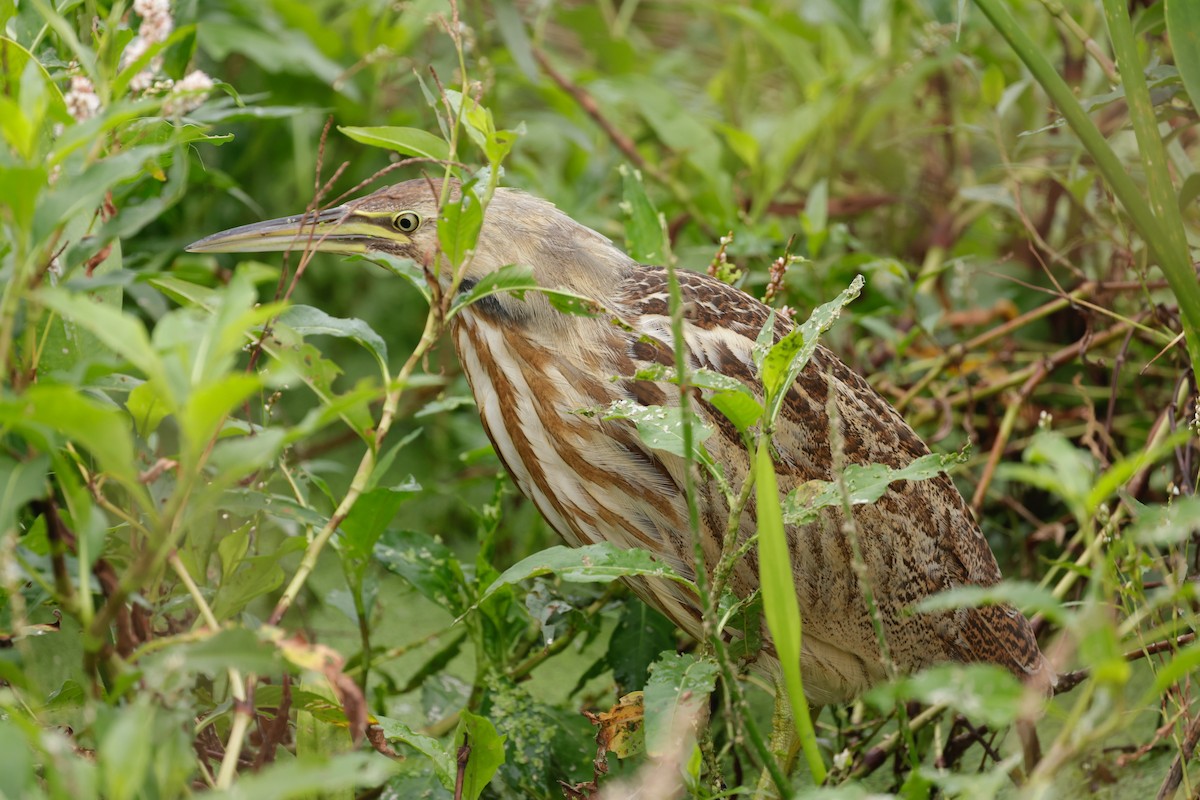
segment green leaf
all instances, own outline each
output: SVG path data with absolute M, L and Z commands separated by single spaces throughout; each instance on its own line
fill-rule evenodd
M 625 399 L 614 402 L 600 414 L 603 420 L 626 419 L 634 422 L 639 436 L 648 448 L 663 451 L 682 458 L 685 454 L 682 433 L 683 410 L 677 406 L 642 405 L 632 400 Z M 692 426 L 693 459 L 707 465 L 713 462 L 703 446 L 703 442 L 712 435 L 713 431 L 696 413 L 689 410 Z
M 1092 492 L 1095 473 L 1095 463 L 1090 454 L 1072 444 L 1065 436 L 1053 431 L 1039 431 L 1024 452 L 1022 464 L 1001 464 L 997 470 L 997 477 L 1003 480 L 1014 480 L 1034 486 L 1056 495 L 1065 502 L 1079 523 L 1086 524 L 1089 518 L 1089 498 Z
M 464 745 L 470 748 L 464 772 L 462 797 L 468 800 L 477 800 L 499 768 L 505 762 L 504 743 L 507 737 L 498 734 L 493 724 L 488 719 L 463 710 L 453 741 L 452 750 L 448 755 L 454 758 Z
M 27 433 L 43 436 L 45 431 L 53 431 L 82 446 L 94 456 L 104 470 L 125 483 L 127 487 L 141 489 L 137 481 L 137 473 L 130 427 L 124 414 L 110 405 L 103 405 L 70 386 L 45 383 L 32 386 L 21 396 L 0 399 L 0 423 Z
M 625 605 L 609 642 L 606 658 L 612 669 L 614 679 L 624 692 L 645 687 L 650 667 L 661 652 L 673 649 L 675 642 L 675 625 L 660 613 L 643 602 L 635 601 Z
M 1181 680 L 1195 675 L 1196 670 L 1200 668 L 1200 642 L 1193 642 L 1174 654 L 1170 661 L 1156 673 L 1153 690 L 1149 692 L 1141 705 L 1146 706 L 1154 703 L 1167 688 Z
M 621 577 L 646 576 L 668 579 L 691 587 L 691 582 L 660 561 L 647 551 L 635 548 L 621 549 L 607 542 L 575 548 L 562 546 L 552 547 L 526 558 L 504 571 L 479 598 L 478 605 L 503 587 L 534 577 L 552 573 L 569 582 L 607 582 Z
M 758 657 L 763 647 L 762 622 L 763 616 L 763 604 L 761 592 L 757 590 L 747 597 L 738 599 L 728 592 L 722 597 L 719 606 L 720 628 L 724 630 L 732 629 L 739 632 L 743 635 L 730 640 L 728 653 L 731 659 L 738 660 L 744 659 L 752 661 Z
M 455 784 L 456 770 L 454 755 L 446 752 L 442 744 L 433 738 L 413 731 L 409 726 L 399 720 L 376 715 L 375 720 L 386 738 L 390 741 L 398 741 L 413 748 L 430 760 L 433 764 L 436 775 L 445 788 L 452 790 Z
M 345 261 L 364 261 L 375 264 L 408 282 L 417 289 L 428 305 L 431 301 L 431 290 L 426 278 L 424 270 L 411 259 L 398 257 L 388 254 L 374 251 L 367 255 L 352 255 L 346 256 Z
M 213 614 L 220 621 L 230 619 L 240 612 L 253 600 L 273 591 L 283 584 L 284 572 L 279 562 L 283 554 L 303 548 L 304 541 L 301 537 L 287 540 L 294 543 L 266 555 L 253 556 L 242 559 L 233 571 L 224 575 L 212 603 Z
M 772 425 L 777 418 L 784 398 L 816 349 L 820 335 L 829 329 L 840 315 L 842 308 L 858 296 L 865 282 L 863 275 L 858 275 L 838 297 L 814 310 L 807 321 L 771 347 L 763 359 L 761 370 L 764 389 L 767 399 L 767 422 Z M 765 331 L 759 335 L 760 342 L 765 335 Z M 774 325 L 770 319 L 767 326 Z
M 652 756 L 660 756 L 671 750 L 680 737 L 693 737 L 702 712 L 707 708 L 709 695 L 713 692 L 719 672 L 719 665 L 710 657 L 665 652 L 650 668 L 650 678 L 646 685 L 644 695 L 645 740 L 648 753 Z
M 386 342 L 368 323 L 356 318 L 336 318 L 317 308 L 305 305 L 294 305 L 285 310 L 279 320 L 304 336 L 317 335 L 327 335 L 354 340 L 371 351 L 380 365 L 386 370 L 388 363 L 388 355 Z
M 103 796 L 115 800 L 132 800 L 142 794 L 154 747 L 153 726 L 154 708 L 142 699 L 133 705 L 122 709 L 116 716 L 116 720 L 105 732 L 96 750 L 104 756 L 101 765 L 104 791 Z
M 181 668 L 188 672 L 202 673 L 215 678 L 229 668 L 239 669 L 246 673 L 269 675 L 278 673 L 281 668 L 282 662 L 274 645 L 261 639 L 251 630 L 244 628 L 229 628 L 213 633 L 201 641 L 185 643 L 171 647 L 151 657 L 152 669 L 177 670 Z
M 40 241 L 48 237 L 57 226 L 79 215 L 91 216 L 104 199 L 105 195 L 119 184 L 141 176 L 146 170 L 147 163 L 159 157 L 174 145 L 168 144 L 135 146 L 94 163 L 85 169 L 82 174 L 65 176 L 45 195 L 34 214 L 33 230 L 35 239 Z
M 145 328 L 137 318 L 109 305 L 98 303 L 86 296 L 55 288 L 45 287 L 34 294 L 38 302 L 59 314 L 66 320 L 85 328 L 110 350 L 136 367 L 149 379 L 162 379 L 167 386 L 164 369 L 161 360 L 152 346 Z
M 906 676 L 892 683 L 881 685 L 868 692 L 864 699 L 878 710 L 887 711 L 894 708 L 897 702 L 919 701 L 928 705 L 945 704 L 975 721 L 996 728 L 1011 724 L 1020 712 L 1024 688 L 1018 679 L 1004 668 L 990 664 L 945 664 L 927 669 L 914 676 Z
M 323 713 L 325 704 L 336 705 L 337 698 L 329 681 L 322 675 L 304 671 L 300 680 L 298 690 L 308 695 L 318 697 L 319 709 L 315 714 L 301 708 L 297 708 L 294 737 L 297 761 L 302 762 L 320 761 L 353 749 L 353 741 L 343 713 L 340 720 L 328 720 Z M 335 794 L 323 793 L 318 796 L 323 800 L 353 800 L 355 792 L 345 789 Z
M 189 395 L 180 415 L 180 425 L 183 431 L 185 440 L 194 455 L 198 456 L 219 433 L 230 413 L 261 388 L 261 376 L 257 374 L 232 373 L 198 387 Z
M 1194 435 L 1192 431 L 1186 428 L 1181 428 L 1165 438 L 1155 446 L 1140 450 L 1120 460 L 1096 477 L 1086 496 L 1086 509 L 1089 514 L 1094 513 L 1102 503 L 1115 494 L 1135 476 L 1163 457 L 1171 455 L 1178 447 L 1187 443 Z M 1088 464 L 1092 463 L 1087 457 L 1083 456 Z
M 18 512 L 32 500 L 45 496 L 48 491 L 48 474 L 50 467 L 50 460 L 48 454 L 39 454 L 27 461 L 17 461 L 6 456 L 0 456 L 0 531 L 9 531 L 14 526 Z
M 669 248 L 662 219 L 646 193 L 640 172 L 623 164 L 618 168 L 622 177 L 623 193 L 622 207 L 627 217 L 625 227 L 627 251 L 631 257 L 643 263 L 652 264 L 665 263 L 668 257 Z
M 361 495 L 346 518 L 339 527 L 342 535 L 340 542 L 346 553 L 354 558 L 365 560 L 372 557 L 376 542 L 394 518 L 401 504 L 411 496 L 411 492 L 394 490 L 385 486 L 371 490 Z
M 385 568 L 403 577 L 426 597 L 455 614 L 460 614 L 465 610 L 467 593 L 466 582 L 460 562 L 444 544 L 424 534 L 411 531 L 386 531 L 374 548 L 374 555 Z
M 405 127 L 384 126 L 370 127 L 348 127 L 339 126 L 338 130 L 355 141 L 372 146 L 393 150 L 402 154 L 440 161 L 449 160 L 449 146 L 443 139 L 422 129 Z
M 291 759 L 273 764 L 256 773 L 243 776 L 228 791 L 204 793 L 203 800 L 297 800 L 311 797 L 316 793 L 331 793 L 361 787 L 375 787 L 381 785 L 399 770 L 399 765 L 372 752 L 352 752 L 338 755 L 325 761 L 317 759 L 307 760 Z
M 1042 614 L 1053 623 L 1063 625 L 1066 619 L 1065 608 L 1050 590 L 1029 582 L 1006 580 L 992 586 L 959 586 L 925 598 L 913 608 L 918 612 L 929 612 L 999 604 L 1009 604 L 1015 606 L 1028 616 L 1034 613 Z
M 513 60 L 531 85 L 536 85 L 541 78 L 541 74 L 533 54 L 531 43 L 519 10 L 511 0 L 500 0 L 492 5 L 497 27 L 504 44 L 504 50 Z
M 969 452 L 964 448 L 962 452 L 946 454 L 929 454 L 915 459 L 903 468 L 892 468 L 882 464 L 847 465 L 842 474 L 851 506 L 873 503 L 883 496 L 893 482 L 904 480 L 917 481 L 926 480 L 947 471 L 954 465 L 965 463 Z M 783 502 L 783 517 L 786 524 L 808 524 L 819 518 L 822 509 L 832 506 L 841 506 L 843 499 L 839 481 L 807 481 L 790 492 Z
M 705 368 L 699 368 L 688 372 L 688 378 L 690 385 L 706 390 L 706 399 L 744 433 L 761 419 L 763 409 L 750 389 L 739 380 Z M 631 380 L 662 381 L 679 384 L 677 372 L 673 367 L 661 364 L 654 364 L 637 370 Z
M 452 317 L 464 308 L 481 299 L 497 294 L 508 293 L 522 300 L 526 291 L 537 289 L 538 287 L 530 266 L 511 264 L 489 273 L 480 280 L 467 292 L 455 298 L 448 316 Z
M 1200 529 L 1200 497 L 1188 496 L 1173 499 L 1169 505 L 1144 506 L 1138 509 L 1129 533 L 1135 542 L 1160 546 L 1176 544 L 1182 542 Z
M 825 768 L 817 748 L 807 703 L 804 693 L 800 666 L 802 623 L 797 597 L 792 562 L 782 518 L 777 481 L 770 453 L 770 440 L 763 436 L 758 443 L 754 472 L 757 515 L 760 583 L 764 612 L 779 660 L 793 716 L 808 764 L 817 784 L 824 782 Z
M 458 267 L 466 260 L 468 253 L 475 248 L 483 221 L 483 208 L 474 192 L 469 188 L 464 186 L 461 195 L 457 201 L 448 202 L 442 209 L 442 215 L 437 224 L 438 238 L 442 253 L 454 267 Z
M 1200 5 L 1192 0 L 1165 0 L 1165 21 L 1175 63 L 1193 108 L 1200 109 Z

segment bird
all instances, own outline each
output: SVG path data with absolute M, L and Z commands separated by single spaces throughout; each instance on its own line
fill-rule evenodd
M 326 211 L 259 222 L 217 233 L 188 246 L 190 252 L 265 252 L 304 249 L 344 254 L 383 254 L 410 259 L 435 277 L 442 292 L 466 293 L 506 265 L 526 265 L 539 285 L 587 297 L 606 313 L 592 316 L 564 314 L 538 293 L 491 293 L 452 318 L 449 332 L 494 451 L 521 492 L 569 546 L 607 542 L 621 548 L 642 548 L 685 577 L 695 578 L 696 559 L 684 486 L 688 461 L 643 442 L 630 420 L 580 412 L 624 402 L 646 407 L 679 405 L 679 386 L 638 371 L 675 364 L 667 269 L 634 260 L 602 234 L 575 221 L 548 201 L 517 189 L 498 187 L 490 197 L 474 249 L 457 279 L 438 248 L 441 182 L 414 178 Z M 942 662 L 983 662 L 998 665 L 1046 693 L 1055 677 L 1026 617 L 1009 604 L 915 612 L 913 607 L 931 595 L 960 586 L 992 586 L 1002 578 L 997 561 L 965 501 L 946 473 L 924 480 L 894 482 L 878 501 L 851 508 L 862 560 L 856 565 L 842 508 L 828 507 L 813 522 L 785 526 L 795 588 L 803 622 L 801 662 L 806 697 L 811 706 L 849 702 L 896 671 L 911 673 Z M 845 463 L 901 468 L 931 451 L 891 404 L 830 350 L 819 345 L 784 399 L 773 437 L 774 463 L 781 494 L 813 481 L 832 481 L 836 473 L 827 403 L 833 392 Z M 756 339 L 769 323 L 776 342 L 794 328 L 792 322 L 748 294 L 705 273 L 677 270 L 688 367 L 714 371 L 741 381 L 762 400 L 762 383 L 752 355 Z M 714 433 L 703 443 L 731 486 L 740 486 L 751 472 L 751 457 L 737 428 L 699 392 L 691 408 Z M 703 636 L 702 610 L 694 593 L 679 583 L 654 576 L 626 579 L 635 593 L 696 639 Z M 708 571 L 718 562 L 730 505 L 714 478 L 700 473 L 695 488 L 704 561 Z M 743 599 L 759 588 L 758 552 L 751 547 L 729 577 L 729 590 Z M 751 502 L 739 516 L 739 542 L 755 534 L 756 512 Z M 464 187 L 450 181 L 447 196 L 457 203 Z M 882 653 L 873 620 L 879 620 L 888 652 Z M 775 657 L 768 634 L 761 661 Z M 864 598 L 865 581 L 873 594 L 874 613 Z

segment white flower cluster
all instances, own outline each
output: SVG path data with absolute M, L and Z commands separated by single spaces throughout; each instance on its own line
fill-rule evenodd
M 134 0 L 133 9 L 142 19 L 137 35 L 130 41 L 122 55 L 121 66 L 125 67 L 141 58 L 150 46 L 165 41 L 173 29 L 173 23 L 168 0 Z M 150 61 L 148 68 L 142 70 L 130 81 L 130 87 L 133 91 L 142 92 L 154 85 L 155 75 L 161 68 L 162 62 L 161 56 L 155 56 Z
M 155 56 L 150 61 L 146 69 L 141 70 L 130 82 L 130 89 L 136 92 L 169 92 L 168 98 L 163 105 L 163 115 L 168 116 L 178 116 L 197 108 L 214 85 L 212 79 L 200 70 L 192 71 L 176 84 L 166 77 L 158 77 L 162 64 L 162 56 Z M 166 41 L 174 27 L 169 0 L 134 0 L 133 9 L 142 19 L 137 36 L 126 46 L 121 62 L 123 67 L 136 61 L 144 55 L 149 47 Z
M 94 116 L 100 107 L 100 101 L 89 78 L 82 76 L 73 76 L 71 80 L 71 86 L 64 96 L 64 100 L 68 111 L 75 120 L 84 121 Z
M 207 95 L 212 89 L 214 84 L 211 78 L 201 70 L 193 70 L 173 86 L 169 97 L 163 106 L 163 115 L 168 116 L 178 116 L 193 110 L 201 105 Z

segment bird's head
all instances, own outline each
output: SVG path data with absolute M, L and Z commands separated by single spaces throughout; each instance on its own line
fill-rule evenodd
M 444 291 L 452 286 L 453 270 L 439 251 L 438 232 L 440 182 L 416 179 L 386 187 L 372 194 L 320 213 L 285 217 L 242 226 L 213 234 L 186 247 L 189 252 L 224 253 L 312 251 L 368 255 L 382 253 L 408 259 L 436 273 Z M 600 234 L 572 220 L 548 202 L 517 190 L 497 189 L 488 207 L 476 246 L 461 277 L 459 291 L 470 288 L 490 273 L 512 263 L 530 266 L 539 285 L 580 294 L 604 303 L 616 285 L 636 263 Z M 515 322 L 539 319 L 552 322 L 552 311 L 541 297 L 522 299 L 500 294 L 487 307 Z M 451 185 L 450 202 L 458 203 L 461 189 L 457 183 Z

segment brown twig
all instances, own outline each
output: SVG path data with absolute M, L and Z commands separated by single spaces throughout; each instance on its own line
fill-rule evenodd
M 464 732 L 463 744 L 459 746 L 457 753 L 457 770 L 454 794 L 454 800 L 462 800 L 465 781 L 465 774 L 471 752 L 471 748 L 469 744 L 469 734 Z
M 994 476 L 995 471 L 1007 447 L 1019 409 L 1027 402 L 1035 389 L 1050 373 L 1045 361 L 1040 361 L 1014 398 L 1007 404 L 1006 413 L 992 447 L 971 501 L 971 506 L 978 518 L 982 510 L 987 491 Z
M 1149 657 L 1188 644 L 1195 640 L 1196 633 L 1188 633 L 1172 639 L 1155 642 L 1145 647 L 1129 651 L 1124 654 L 1124 659 L 1130 662 Z M 1054 691 L 1055 695 L 1062 694 L 1071 690 L 1090 676 L 1090 669 L 1086 668 L 1060 674 Z
M 1183 770 L 1183 763 L 1190 760 L 1200 739 L 1200 712 L 1189 721 L 1182 744 L 1157 793 L 1156 800 L 1167 800 L 1173 796 L 1182 780 Z
M 660 183 L 669 184 L 667 177 L 645 159 L 630 138 L 620 130 L 606 117 L 596 101 L 586 89 L 574 83 L 552 65 L 544 52 L 539 47 L 532 47 L 532 53 L 544 72 L 579 105 L 582 110 L 596 123 L 619 150 L 641 171 Z
M 289 729 L 289 717 L 292 698 L 290 684 L 290 674 L 285 671 L 282 676 L 281 693 L 280 702 L 271 724 L 267 726 L 253 766 L 254 771 L 258 771 L 263 766 L 274 761 L 277 748 L 283 741 Z

